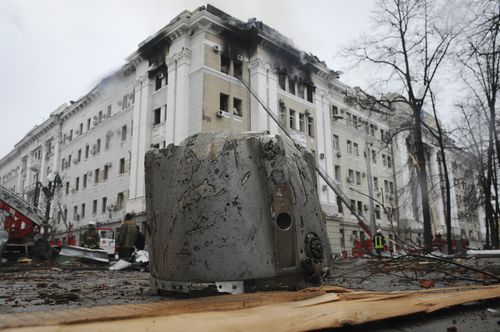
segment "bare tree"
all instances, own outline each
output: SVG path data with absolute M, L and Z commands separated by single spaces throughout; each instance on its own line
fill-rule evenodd
M 421 197 L 425 247 L 427 251 L 432 251 L 432 234 L 426 163 L 425 149 L 422 137 L 422 122 L 423 108 L 429 93 L 429 88 L 449 51 L 451 45 L 458 33 L 456 22 L 452 22 L 442 13 L 449 13 L 449 9 L 443 8 L 448 2 L 436 0 L 378 0 L 375 21 L 376 27 L 370 36 L 366 36 L 345 48 L 342 54 L 354 58 L 357 64 L 366 63 L 373 65 L 383 70 L 383 81 L 401 90 L 404 94 L 413 114 L 413 133 L 420 193 Z
M 461 75 L 475 100 L 473 108 L 463 109 L 464 112 L 476 111 L 482 113 L 481 117 L 485 122 L 488 132 L 486 156 L 483 172 L 483 177 L 480 182 L 485 199 L 485 210 L 491 238 L 491 244 L 495 249 L 500 247 L 498 216 L 499 211 L 498 194 L 498 182 L 496 178 L 496 167 L 500 162 L 500 142 L 498 136 L 496 109 L 497 96 L 499 91 L 500 57 L 499 41 L 500 31 L 500 2 L 496 0 L 470 0 L 469 5 L 469 12 L 472 16 L 471 24 L 464 38 L 464 42 L 468 47 L 457 50 L 458 61 L 464 66 Z M 495 207 L 490 203 L 493 197 L 495 201 Z M 494 194 L 491 192 L 493 187 Z

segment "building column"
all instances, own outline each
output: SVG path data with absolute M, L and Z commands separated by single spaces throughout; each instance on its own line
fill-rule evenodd
M 328 175 L 331 179 L 335 179 L 333 160 L 332 133 L 331 122 L 329 114 L 329 107 L 328 90 L 317 87 L 315 98 L 315 122 L 317 142 L 317 160 L 318 166 L 322 168 Z M 336 201 L 336 195 L 329 186 L 325 192 L 322 188 L 326 183 L 322 180 L 318 178 L 318 191 L 320 200 L 324 205 L 326 212 L 330 215 L 335 214 L 338 209 Z
M 147 74 L 148 68 L 148 62 L 144 61 L 136 67 L 135 102 L 133 108 L 133 131 L 130 155 L 131 153 L 130 169 L 129 194 L 126 211 L 129 212 L 141 213 L 145 211 L 145 197 L 144 162 L 145 154 L 150 147 L 151 141 L 151 134 L 152 126 L 150 105 L 151 93 L 151 84 Z
M 168 68 L 168 74 L 167 109 L 167 131 L 166 144 L 173 143 L 177 145 L 189 136 L 189 98 L 191 58 L 191 51 L 184 46 L 179 51 L 166 59 L 166 63 Z
M 278 119 L 277 81 L 277 76 L 275 70 L 272 69 L 270 65 L 258 58 L 251 61 L 248 66 L 250 73 L 250 88 L 266 106 L 274 116 Z M 250 108 L 251 120 L 251 130 L 259 132 L 268 130 L 273 134 L 278 134 L 278 127 L 274 120 L 268 115 L 264 108 L 254 96 L 251 96 Z
M 42 184 L 46 185 L 47 183 L 47 150 L 48 150 L 47 146 L 48 142 L 44 142 L 44 144 L 42 146 L 41 163 L 39 175 L 39 180 Z

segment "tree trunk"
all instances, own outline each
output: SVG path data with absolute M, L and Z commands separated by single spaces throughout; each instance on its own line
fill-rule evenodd
M 414 132 L 415 142 L 414 141 L 418 166 L 417 170 L 422 203 L 423 228 L 424 238 L 424 247 L 427 252 L 432 252 L 433 248 L 432 241 L 432 233 L 430 209 L 427 178 L 426 162 L 424 146 L 422 139 L 421 107 L 415 106 L 413 110 L 414 114 L 415 128 Z

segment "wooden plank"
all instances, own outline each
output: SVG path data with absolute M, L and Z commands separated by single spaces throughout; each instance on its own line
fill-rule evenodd
M 412 314 L 430 312 L 467 302 L 500 297 L 500 286 L 477 286 L 473 287 L 449 288 L 418 292 L 394 292 L 390 293 L 370 292 L 350 292 L 336 293 L 317 290 L 310 292 L 258 293 L 233 296 L 221 296 L 197 299 L 163 302 L 144 305 L 128 305 L 108 307 L 71 310 L 59 313 L 49 313 L 54 317 L 48 324 L 36 319 L 28 325 L 18 324 L 2 325 L 8 331 L 31 331 L 36 327 L 37 332 L 53 331 L 61 329 L 72 332 L 89 331 L 123 332 L 140 330 L 155 331 L 254 331 L 273 330 L 273 332 L 286 331 L 300 331 L 338 327 L 348 324 L 358 324 Z M 102 314 L 96 317 L 90 314 L 97 308 Z M 0 323 L 5 318 L 0 315 Z M 20 318 L 24 315 L 11 315 Z M 308 298 L 303 295 L 313 295 Z

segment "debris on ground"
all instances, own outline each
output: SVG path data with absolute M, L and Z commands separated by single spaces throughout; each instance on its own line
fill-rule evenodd
M 13 331 L 42 326 L 54 330 L 63 328 L 67 331 L 95 330 L 118 331 L 149 330 L 161 326 L 161 330 L 246 331 L 283 330 L 284 325 L 287 331 L 307 331 L 361 324 L 368 322 L 420 313 L 428 313 L 464 303 L 500 297 L 500 285 L 493 286 L 475 286 L 428 290 L 417 292 L 412 291 L 396 292 L 378 292 L 356 291 L 329 286 L 306 289 L 298 292 L 263 292 L 248 294 L 215 296 L 196 299 L 164 301 L 153 304 L 142 304 L 100 307 L 53 312 L 49 315 L 43 313 L 8 315 L 0 315 L 0 329 L 9 328 Z

